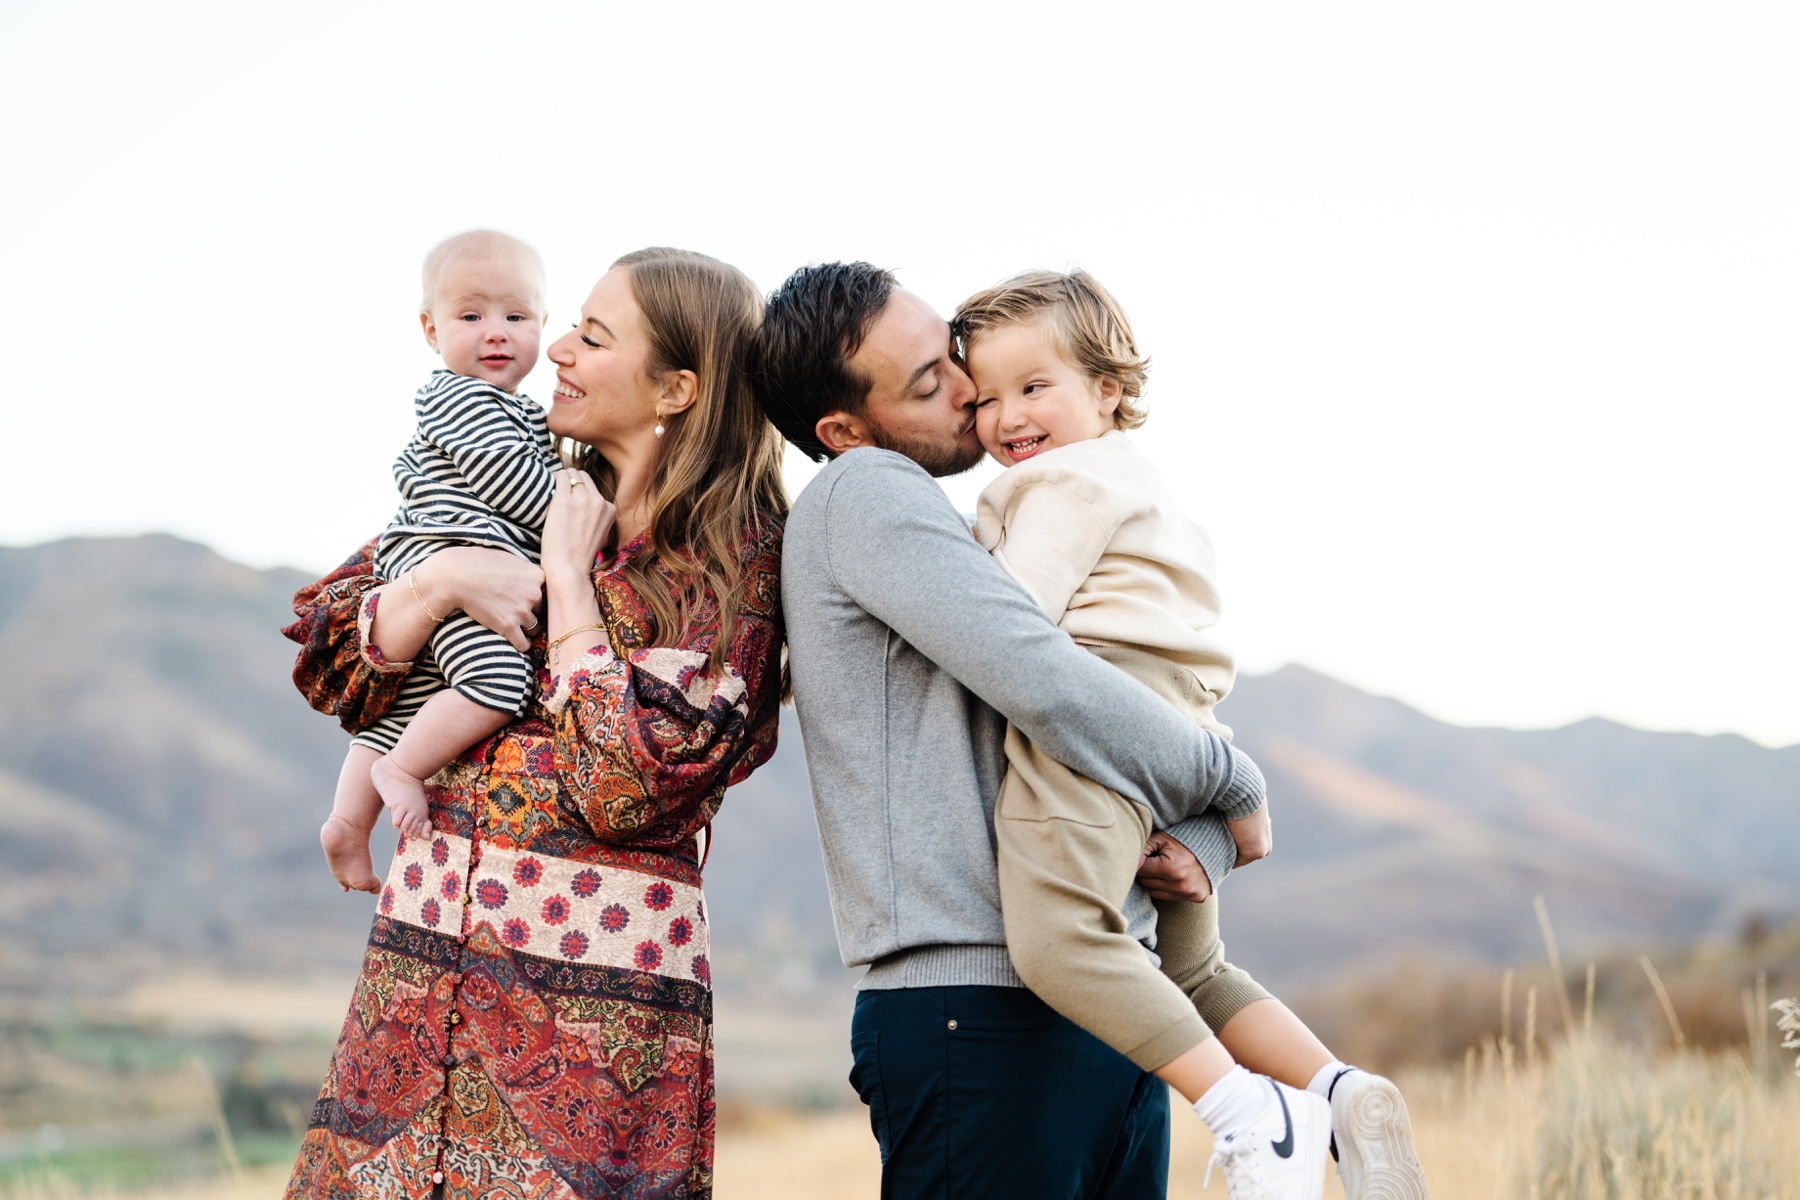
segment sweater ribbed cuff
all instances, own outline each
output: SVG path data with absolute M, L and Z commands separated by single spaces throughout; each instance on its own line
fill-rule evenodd
M 1170 827 L 1166 832 L 1195 855 L 1205 871 L 1215 892 L 1235 864 L 1238 853 L 1236 845 L 1224 823 L 1213 812 L 1201 816 L 1188 818 Z
M 1229 760 L 1232 770 L 1231 777 L 1215 797 L 1211 807 L 1222 814 L 1227 820 L 1239 820 L 1254 814 L 1266 801 L 1266 782 L 1257 764 L 1243 751 L 1230 747 Z
M 1195 993 L 1194 997 L 1200 1018 L 1207 1026 L 1215 1031 L 1222 1028 L 1242 1009 L 1259 1000 L 1271 998 L 1271 994 L 1242 970 L 1229 966 Z
M 940 944 L 909 949 L 886 956 L 871 965 L 857 986 L 858 990 L 891 990 L 903 988 L 956 986 L 992 986 L 1025 987 L 1014 969 L 1005 945 L 946 945 Z

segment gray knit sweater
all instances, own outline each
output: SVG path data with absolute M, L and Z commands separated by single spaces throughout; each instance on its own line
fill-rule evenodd
M 1005 766 L 1002 744 L 1007 720 L 1064 764 L 1150 808 L 1157 823 L 1192 848 L 1216 885 L 1236 858 L 1223 818 L 1247 816 L 1263 803 L 1264 780 L 1248 756 L 1191 723 L 1146 688 L 1072 642 L 983 550 L 934 480 L 902 455 L 870 448 L 849 451 L 825 467 L 796 500 L 785 530 L 782 588 L 792 674 L 841 953 L 847 965 L 872 964 L 862 988 L 976 984 L 1020 986 L 1005 952 L 991 814 Z

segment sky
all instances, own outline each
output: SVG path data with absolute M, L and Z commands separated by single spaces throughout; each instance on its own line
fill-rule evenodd
M 1740 733 L 1772 746 L 1800 742 L 1799 635 L 1800 406 L 1800 7 L 1775 3 L 1254 4 L 840 3 L 27 4 L 1 0 L 8 33 L 0 43 L 0 316 L 16 353 L 0 391 L 0 543 L 170 530 L 252 564 L 324 569 L 380 530 L 395 507 L 390 464 L 410 432 L 410 395 L 436 363 L 417 326 L 419 261 L 437 239 L 472 226 L 497 226 L 534 242 L 549 263 L 554 333 L 614 257 L 650 243 L 696 248 L 739 265 L 766 291 L 805 262 L 857 257 L 885 265 L 946 315 L 969 293 L 1024 268 L 1085 266 L 1121 298 L 1153 363 L 1142 445 L 1219 547 L 1227 636 L 1249 671 L 1300 662 L 1457 723 L 1543 728 L 1597 714 L 1648 728 Z M 995 468 L 948 482 L 965 509 Z M 523 387 L 542 399 L 554 381 L 541 369 Z M 811 473 L 790 454 L 792 490 Z

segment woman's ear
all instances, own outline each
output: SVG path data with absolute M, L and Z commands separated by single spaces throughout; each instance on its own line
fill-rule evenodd
M 1099 406 L 1099 411 L 1102 416 L 1109 416 L 1115 413 L 1119 406 L 1123 391 L 1122 384 L 1118 379 L 1111 377 L 1102 377 L 1097 381 L 1096 396 Z
M 683 369 L 671 373 L 663 379 L 663 389 L 657 400 L 657 410 L 660 415 L 666 417 L 686 411 L 697 400 L 697 374 L 691 370 Z

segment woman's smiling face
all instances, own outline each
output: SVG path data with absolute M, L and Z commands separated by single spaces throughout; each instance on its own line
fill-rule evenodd
M 557 368 L 557 384 L 547 422 L 552 433 L 598 448 L 634 441 L 647 435 L 657 422 L 656 399 L 661 390 L 648 374 L 650 340 L 626 268 L 614 268 L 601 278 L 583 306 L 578 325 L 551 345 L 547 355 Z

